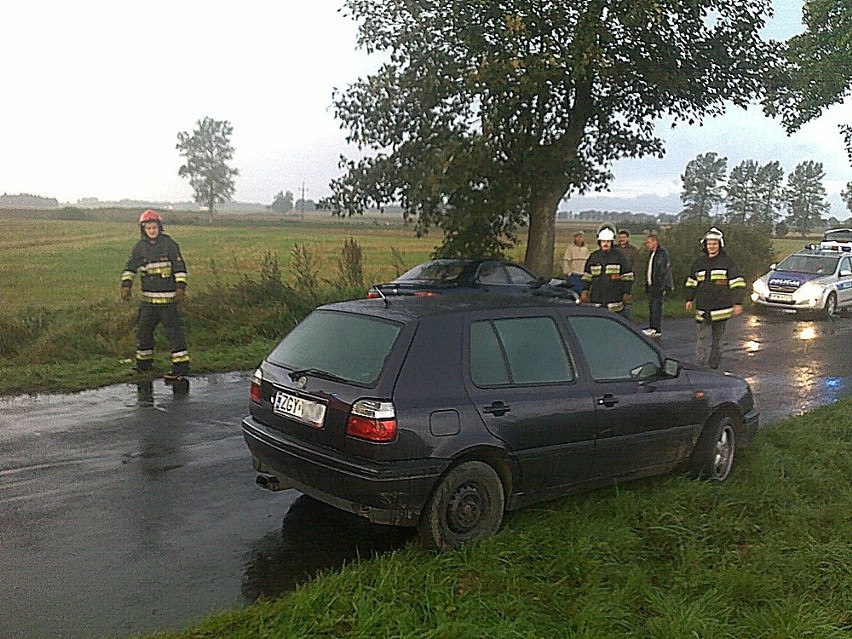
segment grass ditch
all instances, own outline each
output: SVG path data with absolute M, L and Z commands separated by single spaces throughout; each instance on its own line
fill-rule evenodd
M 413 542 L 400 550 L 372 560 L 359 560 L 341 570 L 326 572 L 284 596 L 213 617 L 182 632 L 158 634 L 161 639 L 232 639 L 252 637 L 419 638 L 530 637 L 672 639 L 702 637 L 767 639 L 790 638 L 848 639 L 852 634 L 852 399 L 763 428 L 751 448 L 743 452 L 731 480 L 719 486 L 675 475 L 645 480 L 557 500 L 509 514 L 499 535 L 461 550 L 439 555 L 422 550 Z

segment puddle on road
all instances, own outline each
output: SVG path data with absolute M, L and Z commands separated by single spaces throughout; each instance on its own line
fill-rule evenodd
M 242 594 L 248 604 L 260 599 L 271 599 L 293 590 L 296 586 L 309 580 L 322 570 L 340 568 L 359 559 L 367 559 L 401 548 L 416 535 L 415 529 L 373 524 L 364 518 L 333 508 L 302 494 L 291 506 L 282 523 L 281 530 L 263 537 L 253 544 L 246 562 L 242 586 Z

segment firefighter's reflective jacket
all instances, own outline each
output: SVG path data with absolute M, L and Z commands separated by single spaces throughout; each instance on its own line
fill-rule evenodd
M 589 302 L 607 307 L 612 312 L 619 312 L 623 310 L 623 299 L 625 295 L 630 293 L 634 279 L 634 275 L 630 268 L 626 258 L 618 249 L 606 251 L 599 249 L 593 252 L 586 261 L 582 280 L 589 285 Z
M 134 247 L 121 278 L 122 286 L 131 287 L 136 272 L 140 273 L 143 303 L 165 304 L 174 302 L 177 289 L 185 289 L 187 280 L 186 267 L 178 245 L 170 236 L 161 232 L 153 242 L 146 238 L 140 240 Z
M 727 320 L 733 316 L 733 306 L 742 304 L 743 295 L 746 290 L 746 283 L 734 261 L 722 251 L 712 258 L 705 253 L 694 262 L 685 283 L 686 301 L 694 301 L 695 316 L 696 322 Z

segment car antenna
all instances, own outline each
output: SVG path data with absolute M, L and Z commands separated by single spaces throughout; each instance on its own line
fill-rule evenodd
M 377 292 L 382 300 L 384 301 L 385 307 L 388 307 L 390 303 L 388 297 L 383 293 L 379 287 L 374 287 Z

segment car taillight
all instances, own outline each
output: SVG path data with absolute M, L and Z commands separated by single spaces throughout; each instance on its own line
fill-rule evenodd
M 394 405 L 390 402 L 362 399 L 353 404 L 347 421 L 346 434 L 357 438 L 375 442 L 389 442 L 395 440 L 397 435 L 397 424 Z
M 376 289 L 372 289 L 368 291 L 367 298 L 370 299 L 377 299 L 381 297 L 381 296 L 378 291 L 374 290 Z
M 253 403 L 260 404 L 261 402 L 261 393 L 262 371 L 258 368 L 254 373 L 251 384 L 250 393 L 250 398 Z
M 414 293 L 415 296 L 428 297 L 436 296 L 440 296 L 440 293 L 432 291 L 419 291 Z

